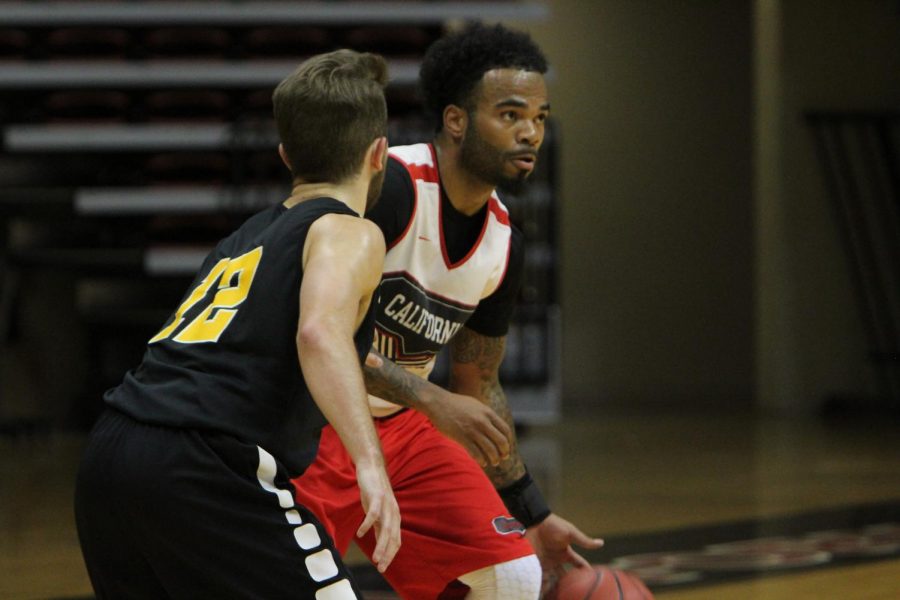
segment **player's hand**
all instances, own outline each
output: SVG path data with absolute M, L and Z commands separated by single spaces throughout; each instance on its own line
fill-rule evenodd
M 489 407 L 474 397 L 443 391 L 429 406 L 426 416 L 441 433 L 461 444 L 482 467 L 495 466 L 509 457 L 513 432 L 507 423 Z
M 539 524 L 529 528 L 525 535 L 532 545 L 541 563 L 542 568 L 545 574 L 559 573 L 566 564 L 570 564 L 575 567 L 590 566 L 588 562 L 573 549 L 573 544 L 586 549 L 597 549 L 603 546 L 603 540 L 589 537 L 568 521 L 552 513 Z
M 362 504 L 366 517 L 356 533 L 357 537 L 363 537 L 370 529 L 374 528 L 376 543 L 372 558 L 379 572 L 385 572 L 401 545 L 399 508 L 383 465 L 357 464 L 356 469 Z
M 375 369 L 379 369 L 383 366 L 384 362 L 381 356 L 375 353 L 370 351 L 367 355 L 365 361 L 365 366 Z

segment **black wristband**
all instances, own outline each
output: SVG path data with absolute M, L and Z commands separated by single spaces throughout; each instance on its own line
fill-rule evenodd
M 498 491 L 500 496 L 511 515 L 527 528 L 540 523 L 547 518 L 551 512 L 537 485 L 527 471 L 524 476 L 509 486 Z

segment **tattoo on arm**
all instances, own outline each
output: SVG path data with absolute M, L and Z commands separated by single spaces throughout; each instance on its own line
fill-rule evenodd
M 450 387 L 451 391 L 472 395 L 482 400 L 496 412 L 515 432 L 515 423 L 505 394 L 499 382 L 499 369 L 505 350 L 505 337 L 490 337 L 481 335 L 463 326 L 452 340 L 450 346 L 452 363 Z M 513 435 L 510 456 L 498 465 L 485 467 L 485 471 L 496 488 L 504 488 L 525 475 L 525 467 L 517 448 L 517 441 Z
M 420 395 L 425 387 L 430 384 L 423 379 L 412 374 L 374 350 L 369 351 L 382 358 L 383 365 L 377 368 L 364 365 L 363 370 L 367 391 L 371 394 L 405 407 L 416 408 L 421 408 Z

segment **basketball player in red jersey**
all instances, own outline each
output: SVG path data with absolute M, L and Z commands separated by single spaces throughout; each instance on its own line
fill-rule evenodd
M 541 591 L 542 576 L 566 563 L 587 564 L 572 548 L 572 543 L 591 549 L 602 545 L 550 511 L 517 450 L 512 417 L 498 377 L 509 322 L 522 279 L 524 252 L 522 235 L 512 224 L 494 188 L 520 189 L 534 168 L 550 109 L 543 75 L 548 67 L 542 52 L 526 34 L 504 28 L 475 25 L 436 42 L 426 54 L 419 77 L 427 109 L 435 116 L 436 134 L 432 143 L 392 148 L 382 198 L 366 216 L 380 226 L 388 246 L 376 315 L 375 351 L 387 358 L 366 369 L 366 384 L 392 483 L 403 517 L 403 545 L 385 576 L 401 597 L 417 600 L 464 597 L 474 600 L 535 600 Z M 324 429 L 316 462 L 297 481 L 298 499 L 313 510 L 331 531 L 341 552 L 347 549 L 360 517 L 352 465 L 332 429 Z M 438 351 L 449 345 L 451 370 L 450 392 L 427 382 Z M 371 536 L 356 541 L 369 556 L 374 546 Z

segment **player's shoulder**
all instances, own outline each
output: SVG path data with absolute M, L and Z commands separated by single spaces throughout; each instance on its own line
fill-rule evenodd
M 411 187 L 413 182 L 422 181 L 432 184 L 439 183 L 440 177 L 435 149 L 431 143 L 422 143 L 404 146 L 394 146 L 389 149 L 389 162 L 387 180 L 404 181 L 407 187 Z
M 354 214 L 338 213 L 328 213 L 317 219 L 310 228 L 310 235 L 314 237 L 328 240 L 349 242 L 360 247 L 364 251 L 376 251 L 380 248 L 384 248 L 385 244 L 383 235 L 379 227 L 369 220 Z
M 427 143 L 421 143 L 412 145 L 392 146 L 389 149 L 389 156 L 393 159 L 401 164 L 408 169 L 418 166 L 431 167 L 432 169 L 435 165 L 434 154 L 431 145 Z
M 488 202 L 488 210 L 494 215 L 498 222 L 508 227 L 511 226 L 511 222 L 508 209 L 496 192 L 494 192 L 491 196 Z

